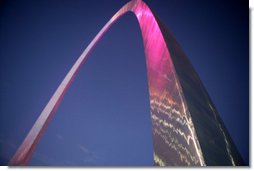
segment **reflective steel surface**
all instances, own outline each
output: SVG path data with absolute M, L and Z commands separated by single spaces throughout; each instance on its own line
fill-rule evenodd
M 220 119 L 207 94 L 202 87 L 197 75 L 183 54 L 182 50 L 172 36 L 158 20 L 153 14 L 147 5 L 142 0 L 132 0 L 121 8 L 108 22 L 96 36 L 77 60 L 60 85 L 46 106 L 23 142 L 8 165 L 27 165 L 38 143 L 54 114 L 64 95 L 78 71 L 81 65 L 86 59 L 90 52 L 103 35 L 118 18 L 129 11 L 133 12 L 137 18 L 141 29 L 145 51 L 149 86 L 150 104 L 153 132 L 154 156 L 154 161 L 155 165 L 166 166 L 183 166 L 187 165 L 196 166 L 204 166 L 207 164 L 217 163 L 217 165 L 224 164 L 223 162 L 216 162 L 222 158 L 229 158 L 229 165 L 236 165 L 234 153 L 231 146 L 231 141 Z M 223 144 L 221 146 L 217 142 Z

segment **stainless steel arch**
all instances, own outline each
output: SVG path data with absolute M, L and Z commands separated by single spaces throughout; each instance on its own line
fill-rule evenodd
M 133 12 L 136 16 L 142 32 L 143 41 L 145 50 L 149 87 L 151 115 L 153 127 L 154 157 L 155 164 L 163 166 L 168 165 L 199 165 L 204 166 L 205 162 L 203 156 L 190 113 L 174 66 L 166 43 L 157 20 L 147 5 L 142 0 L 132 0 L 121 8 L 106 24 L 100 31 L 80 56 L 59 86 L 43 110 L 30 131 L 8 165 L 27 165 L 39 141 L 48 125 L 63 97 L 82 64 L 86 59 L 90 52 L 103 35 L 118 18 L 129 11 Z

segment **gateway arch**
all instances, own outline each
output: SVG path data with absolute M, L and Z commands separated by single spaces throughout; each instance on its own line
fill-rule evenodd
M 218 165 L 242 165 L 243 163 L 239 153 L 234 144 L 208 94 L 191 64 L 188 60 L 180 46 L 169 31 L 165 27 L 142 0 L 132 0 L 122 7 L 106 24 L 95 37 L 77 60 L 65 77 L 41 113 L 38 118 L 11 160 L 8 164 L 13 166 L 28 165 L 35 149 L 62 99 L 72 82 L 79 69 L 84 62 L 95 45 L 111 26 L 115 22 L 123 15 L 128 12 L 133 12 L 137 19 L 142 33 L 146 62 L 150 101 L 150 108 L 152 123 L 152 127 L 154 154 L 154 164 L 161 166 L 195 166 Z

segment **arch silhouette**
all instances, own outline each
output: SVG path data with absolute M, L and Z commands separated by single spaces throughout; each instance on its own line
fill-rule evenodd
M 150 102 L 150 106 L 153 130 L 154 159 L 154 163 L 161 166 L 170 165 L 195 165 L 202 166 L 206 165 L 205 161 L 193 122 L 183 90 L 183 88 L 179 79 L 169 51 L 168 43 L 170 38 L 163 31 L 164 28 L 145 3 L 141 0 L 132 0 L 123 6 L 106 24 L 95 37 L 77 60 L 65 77 L 45 107 L 13 157 L 10 161 L 8 165 L 27 165 L 36 147 L 56 110 L 82 64 L 86 59 L 93 48 L 103 35 L 111 26 L 120 17 L 129 11 L 134 13 L 141 29 L 145 53 L 148 79 Z M 224 133 L 224 128 L 220 125 L 221 132 L 223 133 L 225 140 L 223 140 L 224 144 L 229 144 L 227 140 L 227 134 Z M 232 157 L 230 144 L 228 149 L 227 145 L 227 155 Z M 231 164 L 234 164 L 234 159 L 231 157 Z M 211 105 L 210 110 L 214 111 L 213 106 L 209 103 Z M 218 116 L 214 113 L 216 121 Z M 177 50 L 179 46 L 173 46 Z

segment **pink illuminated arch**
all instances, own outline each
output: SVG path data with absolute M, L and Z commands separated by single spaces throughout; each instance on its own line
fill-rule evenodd
M 156 19 L 147 5 L 142 0 L 132 0 L 122 7 L 106 24 L 95 37 L 77 60 L 65 77 L 43 110 L 21 145 L 11 160 L 9 165 L 27 165 L 36 147 L 49 123 L 62 99 L 72 82 L 82 64 L 86 59 L 93 48 L 104 34 L 119 17 L 129 11 L 133 12 L 137 18 L 142 32 L 147 69 L 149 85 L 150 105 L 153 128 L 154 160 L 155 164 L 163 166 L 168 165 L 205 165 L 204 159 L 188 109 L 182 92 L 182 88 L 180 84 L 168 49 L 161 31 Z

